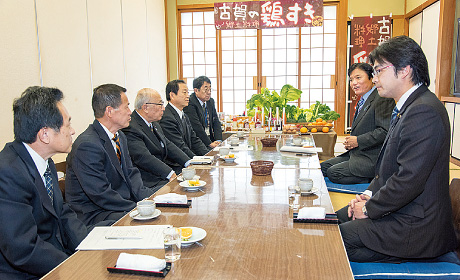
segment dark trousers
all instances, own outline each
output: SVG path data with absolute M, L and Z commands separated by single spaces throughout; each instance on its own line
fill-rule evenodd
M 372 178 L 359 177 L 352 174 L 349 167 L 349 155 L 347 154 L 338 157 L 332 158 L 321 163 L 321 170 L 324 177 L 328 177 L 331 182 L 339 184 L 351 184 L 368 183 Z

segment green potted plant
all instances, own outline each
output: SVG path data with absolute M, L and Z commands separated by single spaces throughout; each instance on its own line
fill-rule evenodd
M 264 110 L 265 117 L 268 116 L 271 107 L 272 115 L 274 115 L 278 107 L 281 115 L 283 108 L 285 108 L 286 116 L 288 118 L 296 113 L 296 109 L 297 109 L 295 105 L 288 105 L 287 102 L 292 101 L 298 100 L 300 98 L 302 91 L 293 87 L 292 85 L 286 84 L 282 88 L 279 94 L 275 91 L 270 92 L 267 88 L 262 88 L 260 94 L 255 94 L 247 101 L 246 105 L 248 116 L 254 116 L 256 112 L 261 113 L 258 109 Z

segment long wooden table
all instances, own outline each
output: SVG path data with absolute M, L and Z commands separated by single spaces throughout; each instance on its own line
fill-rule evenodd
M 325 206 L 327 214 L 334 211 L 320 170 L 316 168 L 302 168 L 302 163 L 293 168 L 289 163 L 286 168 L 281 164 L 272 170 L 271 176 L 253 176 L 250 168 L 232 168 L 221 166 L 215 166 L 197 170 L 197 174 L 208 184 L 197 192 L 189 192 L 180 187 L 177 181 L 171 182 L 158 191 L 155 195 L 173 192 L 187 195 L 192 201 L 191 208 L 177 208 L 161 207 L 162 214 L 156 220 L 138 221 L 126 216 L 117 222 L 116 226 L 128 226 L 154 224 L 170 224 L 178 227 L 185 226 L 199 227 L 207 231 L 206 239 L 182 249 L 182 255 L 180 260 L 174 264 L 166 279 L 353 279 L 351 270 L 337 225 L 297 223 L 293 223 L 293 210 L 289 208 L 287 186 L 296 183 L 299 177 L 311 177 L 314 181 L 314 186 L 320 189 L 315 195 L 299 197 L 299 206 Z M 114 266 L 120 253 L 125 252 L 152 255 L 159 258 L 164 258 L 164 250 L 107 250 L 103 251 L 79 251 L 43 278 L 46 279 L 145 279 L 145 276 L 111 274 L 105 269 L 109 266 Z M 271 157 L 270 152 L 264 155 Z

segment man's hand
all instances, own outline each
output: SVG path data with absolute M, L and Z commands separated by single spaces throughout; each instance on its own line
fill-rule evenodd
M 177 177 L 176 173 L 173 173 L 169 180 L 169 182 L 173 181 L 176 177 L 177 179 Z
M 213 142 L 209 145 L 212 149 L 213 148 L 217 147 L 220 143 L 219 141 L 215 141 Z
M 346 138 L 345 136 L 345 141 L 343 143 L 345 147 L 345 149 L 350 150 L 355 148 L 358 147 L 358 143 L 357 138 L 356 136 L 347 136 Z
M 361 194 L 359 195 L 357 194 L 355 199 L 352 199 L 348 204 L 349 208 L 348 209 L 348 217 L 352 217 L 353 215 L 353 219 L 358 218 L 356 215 L 358 214 L 361 217 L 359 214 L 360 212 L 362 215 L 362 216 L 366 217 L 362 212 L 362 206 L 366 205 L 364 204 L 371 198 L 367 195 Z

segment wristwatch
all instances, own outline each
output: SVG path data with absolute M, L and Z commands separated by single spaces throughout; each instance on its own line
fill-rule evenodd
M 362 208 L 362 211 L 365 216 L 368 216 L 367 210 L 365 204 Z

